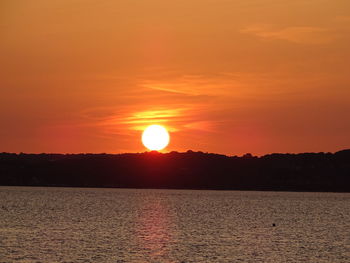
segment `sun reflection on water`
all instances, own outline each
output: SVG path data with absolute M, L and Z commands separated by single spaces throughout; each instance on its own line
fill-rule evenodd
M 143 208 L 138 216 L 138 220 L 136 226 L 136 231 L 137 239 L 140 249 L 144 250 L 145 259 L 149 262 L 174 262 L 168 259 L 170 254 L 172 245 L 175 243 L 174 235 L 172 223 L 170 220 L 169 212 L 165 204 L 158 200 L 148 200 L 149 202 L 143 204 Z

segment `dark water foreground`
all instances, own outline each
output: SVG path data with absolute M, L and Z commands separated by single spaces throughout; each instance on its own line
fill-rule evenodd
M 348 262 L 350 254 L 350 193 L 314 193 L 219 191 L 107 189 L 7 187 L 0 187 L 0 263 L 18 262 L 22 263 L 55 262 L 109 262 L 246 262 L 326 262 L 341 263 Z
M 230 157 L 223 155 L 189 151 L 185 153 L 174 152 L 162 154 L 156 152 L 133 154 L 66 154 L 0 154 L 0 185 L 49 186 L 98 187 L 143 188 L 198 189 L 256 190 L 285 191 L 305 191 L 350 192 L 350 149 L 333 153 L 274 154 L 257 157 L 248 154 L 242 157 Z

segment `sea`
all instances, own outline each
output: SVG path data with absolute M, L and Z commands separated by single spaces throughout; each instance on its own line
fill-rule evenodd
M 176 262 L 180 263 L 195 262 L 321 262 L 343 263 L 350 262 L 350 193 L 267 192 L 247 191 L 164 190 L 71 188 L 35 187 L 0 187 L 0 263 L 18 262 L 29 263 L 53 263 L 58 262 L 85 263 L 106 262 L 111 263 Z

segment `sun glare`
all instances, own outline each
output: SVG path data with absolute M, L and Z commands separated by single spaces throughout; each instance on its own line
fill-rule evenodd
M 163 126 L 159 125 L 149 125 L 144 131 L 142 135 L 142 142 L 144 146 L 150 150 L 154 150 L 158 151 L 164 149 L 169 143 L 170 137 L 168 132 Z

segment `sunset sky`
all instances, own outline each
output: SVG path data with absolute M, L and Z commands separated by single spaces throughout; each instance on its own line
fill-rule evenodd
M 185 151 L 189 149 L 233 155 L 240 155 L 248 152 L 258 155 L 274 152 L 302 152 L 335 151 L 350 147 L 350 0 L 173 0 L 1 0 L 0 5 L 0 152 L 61 153 L 77 153 L 82 152 L 101 153 L 142 152 L 146 150 L 141 141 L 142 130 L 149 124 L 162 124 L 170 131 L 171 141 L 165 151 Z

